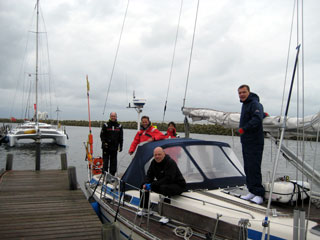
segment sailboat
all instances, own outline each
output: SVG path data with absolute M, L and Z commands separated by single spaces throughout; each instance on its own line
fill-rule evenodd
M 19 140 L 24 139 L 40 140 L 43 139 L 52 139 L 57 144 L 61 146 L 66 146 L 67 140 L 67 136 L 66 129 L 61 127 L 58 123 L 56 127 L 50 124 L 46 123 L 40 122 L 40 118 L 48 114 L 39 112 L 39 93 L 38 95 L 39 87 L 38 89 L 39 81 L 39 20 L 39 0 L 37 0 L 36 5 L 36 28 L 35 32 L 36 36 L 36 46 L 35 53 L 36 51 L 35 61 L 36 59 L 35 68 L 35 95 L 34 112 L 32 120 L 26 120 L 24 123 L 20 124 L 16 127 L 9 130 L 6 136 L 9 146 L 12 147 L 16 145 Z M 30 77 L 33 74 L 29 74 Z
M 120 239 L 269 239 L 273 240 L 290 239 L 319 239 L 320 233 L 320 210 L 310 202 L 319 197 L 312 191 L 310 182 L 317 184 L 319 180 L 319 173 L 309 166 L 277 139 L 273 142 L 279 146 L 279 151 L 299 169 L 303 169 L 309 181 L 294 180 L 287 178 L 278 179 L 273 182 L 264 182 L 266 194 L 265 198 L 270 200 L 260 205 L 240 198 L 241 195 L 246 195 L 248 191 L 245 185 L 245 175 L 243 167 L 229 144 L 217 141 L 209 141 L 187 138 L 169 139 L 147 143 L 139 146 L 131 162 L 121 177 L 112 176 L 107 172 L 95 175 L 91 174 L 85 185 L 90 200 L 95 202 L 97 210 L 103 222 L 113 226 Z M 148 204 L 148 212 L 143 216 L 139 216 L 140 195 L 145 194 L 140 185 L 144 182 L 144 177 L 153 157 L 153 150 L 157 147 L 162 147 L 167 154 L 175 153 L 172 157 L 176 162 L 187 183 L 187 191 L 180 195 L 171 197 L 169 202 L 165 201 L 167 197 L 152 191 Z M 307 136 L 316 136 L 319 128 L 319 113 L 305 118 L 290 118 L 286 116 L 271 116 L 265 119 L 264 124 L 265 129 L 270 135 L 270 139 L 275 138 L 279 131 L 285 129 L 288 136 L 297 136 L 295 129 L 302 128 Z M 188 108 L 183 106 L 182 111 L 185 116 L 186 124 L 188 116 L 194 120 L 207 120 L 213 123 L 238 129 L 240 114 L 199 108 Z M 166 224 L 158 221 L 163 217 L 167 217 L 170 221 Z

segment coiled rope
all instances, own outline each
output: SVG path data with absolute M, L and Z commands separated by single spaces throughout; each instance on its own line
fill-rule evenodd
M 176 236 L 183 238 L 186 240 L 189 240 L 190 238 L 193 234 L 192 228 L 188 227 L 179 226 L 177 227 L 173 230 Z

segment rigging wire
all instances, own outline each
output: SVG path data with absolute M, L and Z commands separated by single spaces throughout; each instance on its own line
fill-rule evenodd
M 287 56 L 286 66 L 284 82 L 283 89 L 282 98 L 282 102 L 280 111 L 280 115 L 278 116 L 282 116 L 283 112 L 284 103 L 285 93 L 286 84 L 288 72 L 288 68 L 290 56 L 291 43 L 292 37 L 294 18 L 295 15 L 296 1 L 294 1 L 293 11 L 292 16 L 290 32 L 289 37 L 290 35 L 289 40 Z M 280 119 L 279 120 L 280 122 Z
M 24 70 L 25 68 L 25 64 L 27 60 L 27 54 L 29 43 L 29 37 L 30 31 L 27 31 L 27 39 L 21 64 L 18 76 L 16 80 L 16 86 L 14 95 L 13 100 L 11 106 L 10 113 L 10 117 L 13 117 L 13 111 L 15 107 L 15 103 L 17 99 L 18 89 L 19 91 L 19 85 L 20 85 L 22 89 L 22 93 L 21 100 L 22 98 L 20 114 L 20 118 L 24 118 L 24 112 L 27 112 L 28 106 L 28 104 L 25 110 L 22 103 L 27 101 L 24 101 L 26 92 L 30 93 L 30 91 L 25 91 L 28 87 L 26 82 L 25 75 L 26 74 Z M 32 29 L 31 28 L 35 14 L 35 7 L 34 10 L 28 25 L 29 26 L 28 29 Z M 23 79 L 23 83 L 20 82 L 19 79 Z
M 115 67 L 119 50 L 120 45 L 124 28 L 127 14 L 130 0 L 128 0 L 124 17 L 121 30 L 119 39 L 116 51 L 116 55 L 115 56 L 113 65 L 110 78 L 108 87 L 107 91 L 107 95 L 105 101 L 102 115 L 103 115 L 104 118 L 105 110 L 109 94 L 111 84 L 113 77 Z
M 174 64 L 176 48 L 179 31 L 180 25 L 181 13 L 182 15 L 183 0 L 181 0 L 180 11 L 178 19 L 178 23 L 176 33 L 174 46 L 172 58 L 170 71 L 168 85 L 166 98 L 165 103 L 162 122 L 163 124 L 165 116 L 167 106 L 167 102 L 169 93 L 170 85 L 172 76 L 173 64 Z
M 51 92 L 53 91 L 55 97 L 55 92 L 54 81 L 52 81 L 51 76 L 51 65 L 49 47 L 49 42 L 47 33 L 45 20 L 42 13 L 42 9 L 41 8 L 40 14 L 42 19 L 45 36 L 46 52 L 47 61 L 48 65 L 47 64 L 48 72 L 48 86 L 49 104 L 49 112 L 52 119 L 53 119 L 52 108 L 52 102 L 53 104 L 52 96 Z M 51 84 L 53 84 L 53 87 L 51 87 Z
M 262 238 L 260 239 L 265 239 L 266 228 L 269 226 L 269 217 L 271 204 L 271 200 L 274 186 L 276 170 L 277 170 L 278 161 L 280 156 L 281 148 L 283 141 L 284 137 L 284 133 L 286 128 L 287 117 L 289 109 L 294 80 L 298 63 L 300 49 L 301 45 L 297 45 L 297 51 L 295 61 L 294 69 L 291 82 L 286 108 L 283 123 L 282 125 L 281 136 L 279 141 L 279 145 L 277 153 L 276 159 L 273 166 L 272 179 L 271 186 L 269 194 L 268 204 L 266 209 L 265 218 L 263 221 L 263 231 Z
M 190 53 L 188 69 L 187 76 L 185 91 L 184 96 L 182 110 L 185 106 L 185 103 L 187 91 L 189 78 L 190 73 L 191 63 L 193 51 L 194 42 L 196 29 L 197 24 L 198 12 L 199 8 L 199 4 L 200 0 L 198 0 L 197 4 L 196 15 L 195 19 L 193 35 L 191 49 Z
M 315 165 L 317 158 L 317 152 L 319 140 L 319 134 L 320 124 L 318 124 L 318 126 L 315 144 L 315 151 L 314 155 L 313 166 L 312 177 L 310 187 L 310 200 L 308 206 L 308 213 L 307 218 L 306 229 L 308 229 L 308 225 L 310 217 L 310 211 L 312 200 L 313 187 L 315 171 Z M 305 239 L 307 239 L 307 235 L 305 235 Z M 307 230 L 306 233 L 304 234 L 307 234 Z

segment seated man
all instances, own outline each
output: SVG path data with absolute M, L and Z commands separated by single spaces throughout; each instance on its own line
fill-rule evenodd
M 181 173 L 175 161 L 171 159 L 170 155 L 166 155 L 164 151 L 161 147 L 154 148 L 154 157 L 148 170 L 145 182 L 141 187 L 145 190 L 144 194 L 145 198 L 141 193 L 140 200 L 140 207 L 143 209 L 137 214 L 141 216 L 147 211 L 144 209 L 148 208 L 149 196 L 149 191 L 153 191 L 155 192 L 169 197 L 180 194 L 186 190 L 186 182 Z M 164 217 L 159 221 L 162 223 L 166 223 L 170 220 Z

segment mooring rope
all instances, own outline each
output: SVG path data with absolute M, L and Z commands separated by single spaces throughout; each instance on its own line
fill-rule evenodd
M 188 227 L 179 226 L 177 227 L 173 230 L 176 236 L 183 238 L 186 240 L 189 240 L 190 238 L 193 234 L 192 228 Z

